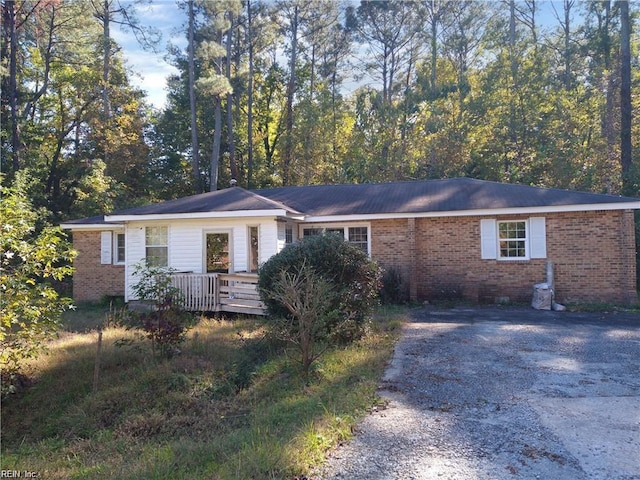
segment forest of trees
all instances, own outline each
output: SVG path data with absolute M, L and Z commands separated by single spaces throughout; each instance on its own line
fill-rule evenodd
M 21 184 L 34 206 L 48 212 L 50 222 L 93 215 L 120 208 L 222 188 L 234 177 L 240 186 L 251 188 L 302 184 L 375 182 L 465 176 L 507 182 L 640 196 L 640 127 L 638 6 L 626 1 L 530 0 L 460 1 L 216 0 L 178 0 L 187 48 L 170 47 L 167 54 L 180 73 L 167 79 L 168 100 L 164 109 L 152 109 L 143 92 L 134 87 L 120 47 L 113 39 L 113 25 L 131 31 L 148 50 L 162 44 L 156 32 L 137 16 L 134 3 L 117 0 L 2 0 L 1 88 L 2 185 Z

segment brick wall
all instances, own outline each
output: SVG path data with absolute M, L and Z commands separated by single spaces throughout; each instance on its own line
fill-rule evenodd
M 372 222 L 372 255 L 384 268 L 395 267 L 403 274 L 407 285 L 414 284 L 417 300 L 459 298 L 483 302 L 494 302 L 503 297 L 508 297 L 510 301 L 527 302 L 531 300 L 533 284 L 546 281 L 546 261 L 553 261 L 555 268 L 556 300 L 560 302 L 603 302 L 630 303 L 637 300 L 635 277 L 635 242 L 632 211 L 607 211 L 546 214 L 547 258 L 516 261 L 482 260 L 480 252 L 480 217 L 421 218 L 415 219 L 415 259 L 406 253 L 410 251 L 410 223 L 406 220 L 384 220 Z M 497 220 L 515 220 L 529 217 L 510 215 Z
M 386 270 L 395 269 L 401 276 L 403 280 L 402 291 L 404 297 L 409 298 L 413 290 L 412 298 L 416 297 L 416 283 L 408 281 L 417 274 L 412 267 L 415 263 L 412 258 L 415 254 L 415 219 L 392 219 L 371 222 L 371 247 L 372 257 Z
M 124 273 L 125 269 L 123 265 L 101 265 L 101 252 L 100 231 L 73 231 L 73 244 L 78 253 L 74 263 L 75 271 L 73 277 L 73 297 L 75 302 L 97 301 L 106 296 L 124 296 Z

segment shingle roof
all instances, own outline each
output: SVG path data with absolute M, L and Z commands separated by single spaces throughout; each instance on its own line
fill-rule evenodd
M 299 212 L 279 202 L 238 187 L 234 187 L 216 191 L 190 196 L 155 204 L 123 210 L 114 213 L 113 215 L 147 215 L 193 213 L 242 211 L 261 210 L 286 210 L 294 214 Z
M 404 214 L 471 211 L 478 210 L 573 206 L 588 205 L 592 208 L 599 205 L 632 204 L 630 208 L 640 208 L 640 199 L 574 191 L 509 184 L 466 178 L 372 184 L 301 186 L 283 187 L 250 191 L 239 187 L 235 187 L 145 206 L 118 211 L 113 216 L 164 215 L 245 211 L 263 211 L 276 210 L 316 217 L 352 215 Z M 104 222 L 103 216 L 66 222 L 65 225 L 95 224 Z
M 63 222 L 63 225 L 79 225 L 77 226 L 85 225 L 89 225 L 102 224 L 106 223 L 104 220 L 104 215 L 95 216 L 78 219 L 71 220 Z
M 255 190 L 258 194 L 283 203 L 308 215 L 319 216 L 439 212 L 515 208 L 622 203 L 640 201 L 636 199 L 616 196 L 502 183 L 465 178 L 374 184 L 306 186 Z

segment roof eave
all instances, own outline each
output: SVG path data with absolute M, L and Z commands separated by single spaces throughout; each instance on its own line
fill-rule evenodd
M 597 204 L 585 204 L 527 207 L 517 207 L 482 209 L 475 209 L 451 211 L 413 212 L 405 212 L 362 214 L 334 215 L 309 215 L 305 217 L 304 221 L 308 223 L 323 222 L 335 222 L 373 220 L 404 218 L 424 218 L 501 215 L 534 214 L 591 211 L 633 210 L 640 209 L 640 201 L 628 202 Z
M 164 221 L 192 219 L 223 219 L 236 218 L 259 217 L 273 217 L 304 218 L 299 214 L 282 209 L 269 209 L 267 210 L 249 210 L 227 211 L 203 212 L 181 213 L 156 214 L 134 215 L 106 215 L 104 220 L 119 222 L 144 221 Z
M 124 228 L 124 223 L 108 222 L 110 223 L 105 222 L 105 223 L 80 224 L 74 223 L 64 223 L 60 224 L 60 228 L 67 230 L 76 230 L 78 231 L 83 230 L 87 231 L 94 230 L 99 230 L 120 229 Z

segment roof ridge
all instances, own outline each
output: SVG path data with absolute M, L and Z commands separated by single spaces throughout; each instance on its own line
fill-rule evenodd
M 426 183 L 447 182 L 454 180 L 466 180 L 480 182 L 489 182 L 489 181 L 468 177 L 454 177 L 450 178 L 426 179 L 399 180 L 388 182 L 381 182 L 345 183 L 330 183 L 306 185 L 288 185 L 276 187 L 269 187 L 252 189 L 251 192 L 267 191 L 279 189 L 310 188 L 343 187 L 372 186 L 385 186 L 389 185 Z M 495 183 L 502 183 L 500 182 L 492 182 Z
M 271 204 L 277 207 L 285 209 L 297 214 L 301 214 L 303 213 L 289 206 L 282 202 L 277 201 L 264 196 L 258 194 L 254 191 L 246 189 L 242 187 L 232 187 L 235 188 L 240 188 L 246 193 L 252 196 L 252 197 Z

